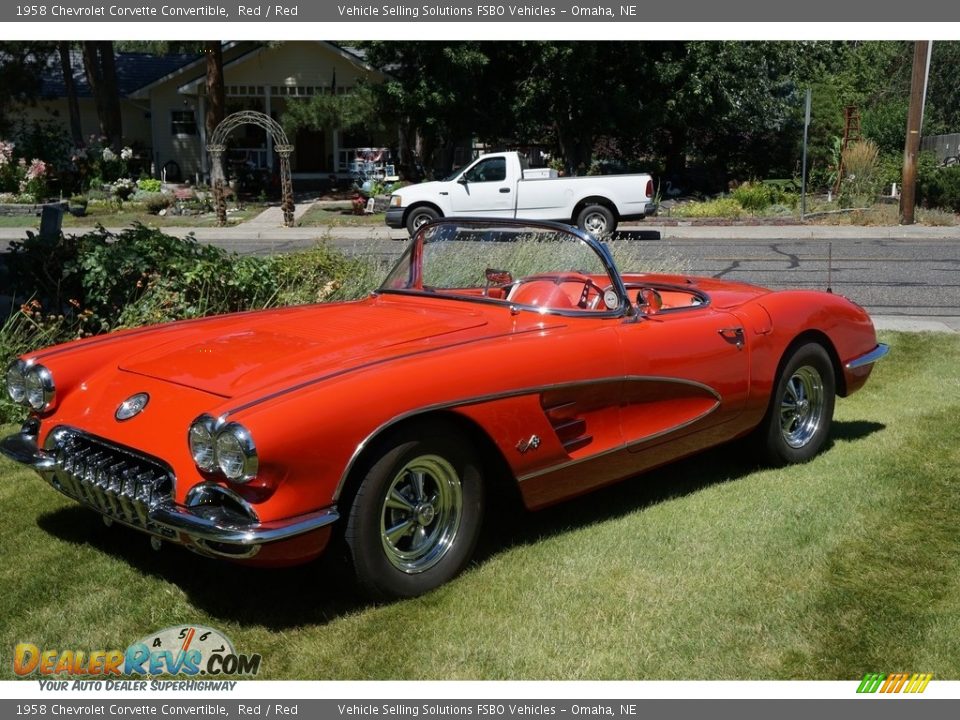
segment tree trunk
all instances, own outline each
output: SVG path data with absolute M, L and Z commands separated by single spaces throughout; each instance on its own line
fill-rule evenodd
M 676 182 L 682 181 L 686 168 L 686 152 L 687 138 L 685 128 L 677 126 L 673 126 L 668 129 L 669 137 L 668 147 L 666 155 L 665 172 L 666 178 Z
M 223 70 L 222 46 L 220 41 L 206 41 L 203 46 L 206 57 L 206 94 L 205 125 L 207 142 L 210 143 L 216 129 L 225 117 L 225 91 Z M 219 180 L 225 180 L 222 154 L 218 153 L 211 157 L 210 174 L 211 186 Z M 201 152 L 207 152 L 204 147 Z
M 83 147 L 84 142 L 78 102 L 72 67 L 69 42 L 61 41 L 58 45 L 60 59 L 68 107 L 71 135 L 75 147 Z
M 97 111 L 101 134 L 115 151 L 119 152 L 122 141 L 122 126 L 120 104 L 112 41 L 83 41 L 83 51 L 85 70 Z

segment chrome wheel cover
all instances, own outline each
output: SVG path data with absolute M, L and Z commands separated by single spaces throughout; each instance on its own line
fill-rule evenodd
M 815 436 L 823 421 L 825 400 L 823 380 L 819 372 L 811 366 L 804 366 L 797 369 L 787 381 L 783 395 L 780 400 L 780 418 L 782 435 L 788 446 L 794 449 L 802 448 Z
M 461 483 L 457 472 L 447 460 L 437 455 L 423 455 L 410 460 L 397 472 L 386 491 L 380 515 L 380 531 L 383 550 L 390 564 L 405 573 L 414 574 L 425 571 L 436 565 L 452 547 L 460 526 L 463 504 Z
M 607 231 L 607 221 L 605 216 L 599 212 L 590 212 L 584 219 L 583 224 L 586 231 L 594 235 L 600 235 Z

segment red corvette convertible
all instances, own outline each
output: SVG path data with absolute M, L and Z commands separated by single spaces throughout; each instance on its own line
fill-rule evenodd
M 469 562 L 482 522 L 492 478 L 512 480 L 527 508 L 538 509 L 752 432 L 772 463 L 805 462 L 820 450 L 828 436 L 836 397 L 858 391 L 885 352 L 864 309 L 833 294 L 808 291 L 773 292 L 756 286 L 704 278 L 619 272 L 607 246 L 572 228 L 550 223 L 449 219 L 423 227 L 380 288 L 362 301 L 244 313 L 124 331 L 41 350 L 16 360 L 7 371 L 8 393 L 32 412 L 20 431 L 0 443 L 3 454 L 33 467 L 56 489 L 113 521 L 144 531 L 157 548 L 166 540 L 203 554 L 249 563 L 279 565 L 308 561 L 333 543 L 347 552 L 361 587 L 374 596 L 415 596 L 449 580 Z

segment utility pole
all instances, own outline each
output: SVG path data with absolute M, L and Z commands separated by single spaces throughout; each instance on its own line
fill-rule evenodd
M 904 225 L 914 224 L 914 218 L 916 201 L 917 157 L 920 143 L 926 87 L 930 41 L 916 41 L 915 43 L 911 82 L 911 90 L 905 142 L 902 176 L 902 188 L 900 202 L 900 223 Z

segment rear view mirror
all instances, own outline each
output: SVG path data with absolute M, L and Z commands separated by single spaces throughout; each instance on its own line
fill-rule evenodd
M 649 316 L 654 315 L 660 312 L 663 303 L 662 298 L 658 292 L 652 288 L 643 288 L 638 292 L 637 299 L 637 307 L 641 314 Z

